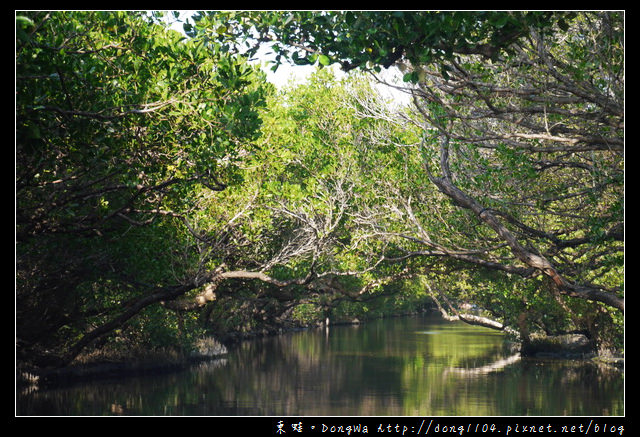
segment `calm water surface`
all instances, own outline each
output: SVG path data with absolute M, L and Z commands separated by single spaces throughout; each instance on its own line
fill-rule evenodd
M 622 372 L 579 361 L 565 360 L 520 359 L 509 351 L 501 334 L 488 329 L 443 321 L 438 316 L 429 316 L 388 319 L 355 326 L 341 326 L 293 333 L 243 343 L 231 349 L 224 359 L 199 364 L 178 373 L 95 382 L 19 395 L 16 404 L 16 415 L 52 415 L 225 416 L 389 416 L 591 416 L 624 415 L 624 380 Z

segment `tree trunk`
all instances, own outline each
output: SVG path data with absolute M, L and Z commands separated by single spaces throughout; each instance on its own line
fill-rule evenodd
M 177 311 L 193 310 L 200 306 L 202 299 L 211 300 L 215 297 L 214 291 L 219 281 L 226 279 L 255 279 L 272 284 L 280 288 L 292 285 L 304 285 L 310 282 L 313 276 L 312 269 L 306 277 L 293 279 L 284 281 L 273 278 L 262 272 L 246 271 L 222 271 L 222 269 L 214 269 L 201 283 L 197 283 L 159 288 L 154 292 L 143 297 L 132 303 L 120 314 L 109 321 L 88 332 L 77 342 L 69 350 L 56 364 L 63 366 L 68 364 L 86 347 L 94 341 L 118 328 L 148 306 L 162 301 L 166 306 Z M 209 285 L 201 295 L 197 296 L 195 301 L 182 300 L 174 303 L 174 301 L 194 289 L 204 285 Z
M 461 321 L 471 325 L 481 326 L 506 332 L 514 335 L 519 336 L 518 332 L 508 327 L 497 321 L 484 317 L 471 314 L 466 314 L 458 312 L 458 310 L 454 308 L 444 294 L 440 293 L 440 295 L 455 314 L 453 317 L 443 308 L 434 292 L 430 288 L 430 295 L 438 308 L 443 318 L 448 321 Z
M 491 211 L 481 205 L 454 185 L 448 177 L 435 177 L 430 175 L 431 180 L 441 192 L 451 198 L 459 205 L 474 212 L 480 220 L 491 228 L 508 244 L 515 257 L 525 264 L 543 273 L 551 279 L 561 293 L 569 296 L 601 302 L 624 311 L 624 299 L 613 294 L 591 286 L 582 286 L 571 283 L 559 274 L 551 263 L 544 257 L 531 252 L 523 247 L 516 238 L 497 218 Z

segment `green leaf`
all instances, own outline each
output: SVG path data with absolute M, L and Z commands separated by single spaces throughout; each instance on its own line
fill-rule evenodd
M 409 73 L 404 74 L 403 79 L 404 83 L 405 82 L 417 83 L 419 80 L 419 76 L 418 72 L 414 71 Z
M 322 65 L 326 66 L 330 65 L 331 61 L 329 57 L 325 55 L 320 55 L 319 58 L 319 63 Z

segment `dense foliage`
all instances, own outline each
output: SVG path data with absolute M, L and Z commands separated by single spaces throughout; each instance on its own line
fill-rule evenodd
M 256 40 L 270 42 L 277 54 L 296 63 L 317 62 L 321 65 L 337 62 L 348 70 L 356 66 L 375 72 L 394 63 L 404 72 L 404 80 L 415 85 L 406 89 L 412 94 L 415 112 L 397 117 L 391 122 L 403 129 L 412 124 L 422 133 L 419 145 L 394 142 L 419 149 L 424 169 L 420 172 L 431 184 L 421 186 L 419 177 L 412 181 L 410 192 L 395 190 L 399 209 L 406 213 L 404 238 L 418 244 L 406 248 L 407 256 L 442 257 L 524 278 L 534 278 L 536 294 L 548 290 L 541 299 L 519 295 L 521 332 L 527 332 L 528 315 L 534 312 L 529 301 L 554 299 L 579 326 L 594 335 L 601 346 L 612 341 L 593 332 L 621 317 L 616 310 L 624 310 L 623 288 L 624 216 L 624 30 L 622 13 L 523 13 L 349 12 L 314 13 L 276 12 L 269 14 L 224 14 L 244 35 L 251 29 Z M 390 121 L 389 112 L 372 105 L 366 108 L 370 117 Z M 221 15 L 211 14 L 204 19 L 210 21 Z M 538 316 L 528 322 L 543 324 Z M 446 224 L 440 228 L 434 215 Z M 385 228 L 378 220 L 376 230 Z M 382 132 L 374 139 L 387 138 Z M 441 203 L 447 199 L 454 207 Z
M 574 331 L 587 333 L 601 349 L 621 347 L 624 303 L 624 17 L 620 13 L 394 12 L 222 12 L 200 13 L 184 25 L 187 37 L 159 23 L 159 14 L 124 12 L 28 12 L 16 14 L 16 325 L 18 359 L 40 364 L 68 362 L 88 347 L 187 346 L 201 334 L 277 329 L 289 323 L 315 323 L 327 317 L 343 320 L 420 309 L 435 302 L 443 312 L 469 322 L 518 331 L 525 341 L 535 331 L 553 334 Z M 268 43 L 279 61 L 325 66 L 336 62 L 352 74 L 341 80 L 322 67 L 307 83 L 275 91 L 248 59 Z M 405 82 L 395 87 L 413 98 L 410 106 L 397 106 L 380 95 L 374 85 L 378 71 L 389 66 L 400 67 Z
M 240 58 L 223 53 L 215 45 L 189 39 L 152 21 L 148 14 L 124 12 L 41 12 L 18 14 L 16 50 L 16 165 L 17 317 L 19 350 L 53 347 L 61 342 L 74 343 L 83 331 L 99 325 L 104 318 L 120 312 L 142 295 L 151 296 L 159 286 L 191 283 L 192 254 L 183 256 L 189 213 L 199 192 L 217 192 L 239 182 L 238 160 L 252 149 L 260 124 L 258 110 L 264 98 L 255 70 Z

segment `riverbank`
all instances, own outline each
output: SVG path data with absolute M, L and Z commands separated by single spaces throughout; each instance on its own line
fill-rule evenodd
M 533 335 L 528 343 L 519 343 L 520 352 L 524 357 L 539 358 L 574 359 L 589 360 L 599 364 L 604 364 L 622 368 L 624 367 L 624 358 L 622 354 L 613 351 L 603 350 L 599 350 L 589 338 L 582 334 L 567 334 L 555 336 L 547 336 Z
M 88 380 L 117 378 L 155 373 L 157 374 L 174 372 L 200 361 L 222 358 L 227 352 L 226 346 L 212 337 L 206 337 L 196 342 L 193 349 L 185 353 L 176 349 L 165 348 L 154 350 L 146 350 L 140 349 L 117 352 L 95 352 L 81 356 L 69 365 L 61 368 L 37 369 L 20 366 L 16 366 L 16 387 L 28 390 L 46 386 L 67 385 Z
M 506 336 L 480 327 L 448 322 L 434 315 L 361 321 L 357 326 L 330 326 L 328 330 L 322 327 L 247 341 L 229 347 L 227 354 L 171 372 L 149 371 L 137 376 L 112 375 L 108 380 L 101 376 L 31 391 L 17 391 L 17 411 L 22 415 L 83 416 L 122 415 L 223 416 L 252 415 L 287 416 L 319 414 L 334 415 L 530 415 L 609 415 L 622 413 L 624 374 L 610 367 L 598 366 L 587 360 L 531 359 L 509 352 Z
M 52 385 L 67 385 L 93 379 L 119 378 L 153 373 L 158 374 L 178 371 L 200 361 L 222 359 L 228 352 L 227 348 L 244 341 L 303 330 L 361 324 L 370 321 L 354 318 L 349 320 L 326 321 L 306 326 L 293 325 L 269 329 L 264 328 L 256 331 L 246 332 L 230 332 L 217 338 L 207 337 L 197 342 L 194 349 L 186 353 L 172 349 L 165 349 L 152 351 L 142 350 L 129 350 L 124 353 L 111 354 L 95 353 L 83 356 L 70 365 L 63 368 L 44 369 L 16 368 L 17 387 L 29 390 Z M 613 366 L 620 369 L 624 369 L 624 356 L 608 353 L 597 353 L 588 339 L 581 335 L 566 335 L 554 337 L 535 337 L 527 346 L 517 341 L 510 341 L 510 349 L 528 358 L 562 359 L 590 361 L 602 365 Z M 389 316 L 384 318 L 408 317 L 415 316 L 424 313 L 412 313 Z
M 249 340 L 310 329 L 322 328 L 327 326 L 327 320 L 319 322 L 305 325 L 294 323 L 290 323 L 279 326 L 264 327 L 250 331 L 233 331 L 221 334 L 215 338 L 207 337 L 197 342 L 193 350 L 186 352 L 175 349 L 165 348 L 156 350 L 128 349 L 126 351 L 94 352 L 80 356 L 72 363 L 62 368 L 36 368 L 16 366 L 16 384 L 19 389 L 28 390 L 35 390 L 41 387 L 45 387 L 74 384 L 91 380 L 130 377 L 153 373 L 157 374 L 175 372 L 201 361 L 221 359 L 227 354 L 227 348 Z M 364 323 L 355 317 L 348 320 L 333 320 L 328 326 L 353 325 Z M 401 317 L 414 316 L 419 313 L 404 313 L 385 317 Z

